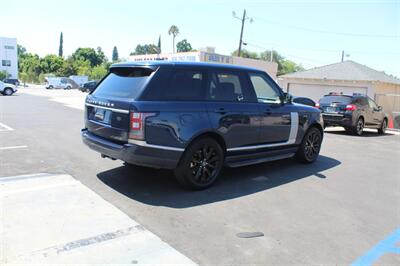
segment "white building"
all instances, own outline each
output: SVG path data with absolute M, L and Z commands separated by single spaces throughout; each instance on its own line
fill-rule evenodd
M 129 61 L 150 61 L 157 60 L 180 61 L 209 62 L 216 63 L 232 64 L 256 68 L 263 70 L 269 74 L 273 79 L 276 79 L 278 65 L 274 62 L 269 62 L 265 61 L 239 57 L 216 54 L 214 47 L 208 47 L 203 49 L 199 49 L 199 51 L 179 53 L 165 53 L 157 54 L 137 55 L 133 55 L 129 57 Z
M 12 38 L 0 37 L 0 71 L 6 71 L 11 76 L 8 78 L 14 79 L 18 79 L 18 57 L 17 40 L 16 38 Z

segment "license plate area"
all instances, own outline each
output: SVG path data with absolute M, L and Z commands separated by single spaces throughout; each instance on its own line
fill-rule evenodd
M 90 119 L 97 122 L 101 122 L 101 123 L 110 125 L 111 124 L 112 112 L 113 111 L 101 108 L 94 107 L 96 108 L 93 108 L 92 113 L 89 118 Z
M 337 113 L 336 108 L 337 107 L 327 107 L 326 110 L 327 113 Z

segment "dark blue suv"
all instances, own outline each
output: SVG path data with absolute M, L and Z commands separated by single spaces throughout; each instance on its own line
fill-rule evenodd
M 235 167 L 293 157 L 302 162 L 311 163 L 317 159 L 323 137 L 323 121 L 319 110 L 312 107 L 292 103 L 290 95 L 284 94 L 277 84 L 264 72 L 257 69 L 230 65 L 187 62 L 156 62 L 113 64 L 108 74 L 87 97 L 85 105 L 85 127 L 82 131 L 83 141 L 92 149 L 111 159 L 119 159 L 129 164 L 159 168 L 174 169 L 177 180 L 183 185 L 197 189 L 209 187 L 216 179 L 224 166 Z

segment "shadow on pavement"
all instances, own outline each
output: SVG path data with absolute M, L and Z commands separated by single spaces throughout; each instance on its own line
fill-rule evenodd
M 171 171 L 163 170 L 157 170 L 148 168 L 131 166 L 123 166 L 99 173 L 98 178 L 107 185 L 118 192 L 134 200 L 147 204 L 157 206 L 165 206 L 173 208 L 185 208 L 217 202 L 236 198 L 259 192 L 295 181 L 306 177 L 323 178 L 329 178 L 320 172 L 321 172 L 337 166 L 342 162 L 325 156 L 320 156 L 318 160 L 313 164 L 299 164 L 295 160 L 290 159 L 257 165 L 231 169 L 227 168 L 223 171 L 222 175 L 212 187 L 203 191 L 194 191 L 186 190 L 177 184 Z
M 341 131 L 337 130 L 339 131 L 334 130 L 336 131 L 326 131 L 323 133 L 327 134 L 342 135 L 346 135 L 350 137 L 360 137 L 358 138 L 367 137 L 387 137 L 396 135 L 397 134 L 387 132 L 384 134 L 380 134 L 376 131 L 377 132 L 369 131 L 363 131 L 363 134 L 360 136 L 358 136 L 352 135 L 346 132 L 345 130 Z

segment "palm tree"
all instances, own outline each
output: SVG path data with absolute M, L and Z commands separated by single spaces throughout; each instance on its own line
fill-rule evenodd
M 172 25 L 169 30 L 168 33 L 170 36 L 172 33 L 173 37 L 173 53 L 175 53 L 175 37 L 179 34 L 179 30 L 177 26 L 176 25 Z

